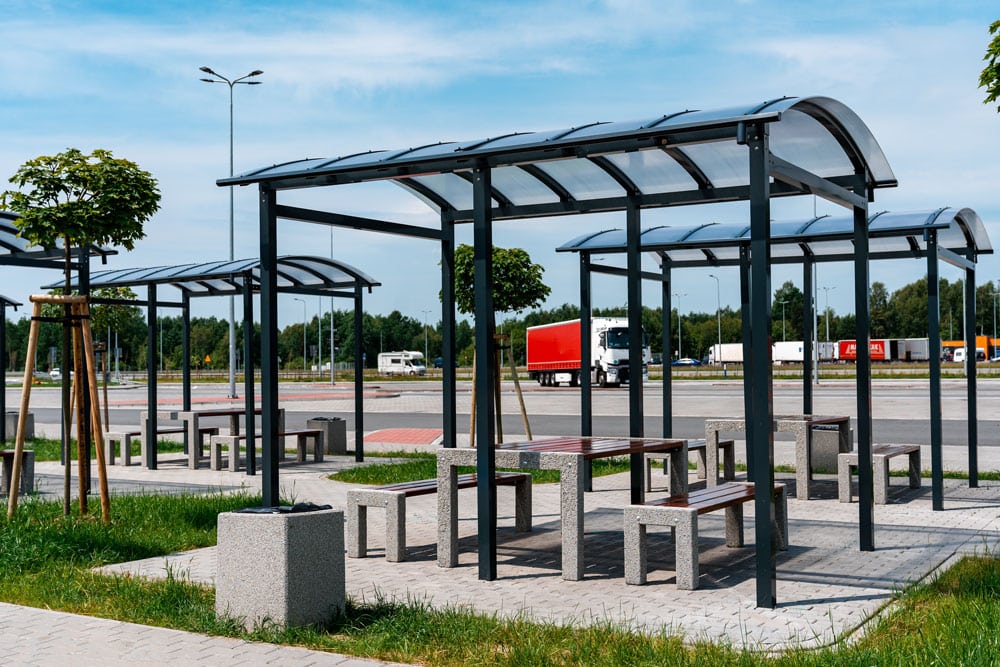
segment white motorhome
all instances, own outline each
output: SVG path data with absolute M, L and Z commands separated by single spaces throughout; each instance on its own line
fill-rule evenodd
M 426 372 L 423 353 L 416 351 L 404 351 L 395 352 L 387 352 L 378 354 L 378 370 L 379 374 L 392 376 L 397 375 L 423 376 Z

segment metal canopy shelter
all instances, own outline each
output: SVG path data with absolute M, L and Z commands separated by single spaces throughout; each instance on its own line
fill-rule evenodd
M 260 290 L 261 262 L 256 259 L 239 260 L 147 268 L 107 270 L 91 274 L 91 288 L 110 287 L 144 287 L 147 291 L 147 301 L 120 301 L 129 305 L 147 305 L 148 335 L 147 341 L 149 418 L 147 425 L 146 442 L 155 442 L 157 429 L 155 409 L 157 402 L 156 362 L 157 310 L 158 306 L 179 306 L 182 310 L 183 410 L 191 410 L 190 345 L 189 304 L 192 297 L 244 295 L 244 332 L 251 332 L 253 323 L 253 293 Z M 285 256 L 277 258 L 277 291 L 290 293 L 354 299 L 354 322 L 355 356 L 360 359 L 363 304 L 362 293 L 380 284 L 366 274 L 347 264 L 320 257 L 306 256 Z M 363 461 L 363 373 L 355 372 L 356 460 Z M 245 396 L 247 432 L 253 431 L 254 411 L 253 372 L 245 372 Z M 161 285 L 169 285 L 181 290 L 181 304 L 157 301 L 157 287 Z M 148 469 L 157 468 L 156 447 L 147 447 L 145 464 Z M 247 474 L 256 474 L 252 439 L 248 444 Z M 252 359 L 252 336 L 244 335 L 244 360 Z M 263 472 L 267 476 L 270 465 L 277 466 L 277 449 L 271 462 L 265 449 Z
M 493 381 L 497 371 L 492 356 L 492 224 L 496 220 L 614 211 L 623 212 L 626 219 L 631 377 L 641 375 L 641 307 L 639 237 L 641 209 L 732 201 L 749 201 L 752 251 L 766 261 L 754 263 L 750 304 L 754 322 L 770 320 L 770 198 L 814 193 L 853 210 L 858 250 L 855 269 L 858 284 L 867 285 L 867 205 L 877 188 L 895 186 L 896 180 L 874 137 L 858 116 L 841 102 L 825 97 L 782 98 L 712 111 L 680 111 L 637 122 L 589 124 L 552 132 L 507 134 L 475 141 L 430 144 L 402 150 L 359 153 L 343 157 L 299 160 L 219 180 L 219 186 L 256 184 L 259 188 L 261 261 L 263 426 L 265 451 L 275 446 L 277 408 L 276 254 L 278 218 L 397 234 L 437 241 L 441 244 L 444 369 L 444 440 L 447 447 L 455 445 L 453 248 L 455 223 L 473 223 L 475 291 L 476 355 L 482 366 L 476 376 L 476 432 L 479 479 L 491 481 L 478 486 L 479 577 L 496 578 L 496 491 L 494 483 Z M 438 229 L 292 206 L 277 201 L 284 190 L 388 180 L 408 189 L 441 215 Z M 747 415 L 759 461 L 770 462 L 772 410 L 769 346 L 754 347 L 754 405 Z M 757 521 L 757 604 L 775 606 L 775 568 L 770 521 Z M 630 391 L 630 437 L 643 436 L 641 386 Z M 632 457 L 632 500 L 642 500 L 641 456 Z M 759 494 L 755 501 L 759 518 L 774 516 L 770 494 Z M 769 464 L 753 471 L 754 482 L 767 486 L 774 482 Z M 264 484 L 265 503 L 277 496 L 277 471 Z M 869 382 L 867 344 L 859 358 L 859 370 Z M 857 310 L 867 312 L 867 294 L 856 291 Z M 862 493 L 871 493 L 871 474 L 862 475 Z M 869 430 L 862 433 L 865 448 L 870 445 L 870 413 L 865 411 Z
M 965 298 L 972 311 L 966 313 L 966 331 L 974 330 L 975 264 L 979 255 L 994 253 L 981 218 L 970 208 L 945 208 L 930 211 L 878 213 L 868 217 L 870 259 L 927 259 L 928 291 L 929 350 L 941 349 L 937 261 L 941 259 L 965 270 Z M 654 227 L 640 234 L 640 250 L 652 252 L 662 272 L 643 276 L 663 283 L 664 349 L 668 349 L 671 329 L 670 273 L 674 268 L 740 266 L 741 295 L 748 293 L 749 267 L 752 263 L 750 229 L 748 225 L 711 223 L 689 227 Z M 803 321 L 803 414 L 812 414 L 813 332 L 816 311 L 812 296 L 813 269 L 816 263 L 853 260 L 853 218 L 822 216 L 800 221 L 771 222 L 771 264 L 803 263 L 804 304 Z M 581 310 L 589 311 L 589 282 L 591 273 L 623 274 L 623 269 L 592 262 L 592 255 L 626 252 L 625 230 L 613 229 L 577 237 L 556 249 L 562 252 L 578 252 L 581 256 Z M 942 427 L 940 384 L 940 355 L 930 355 L 930 409 L 933 509 L 943 510 Z M 977 450 L 978 446 L 975 365 L 970 363 L 968 376 L 968 451 L 971 487 L 978 486 Z M 672 436 L 671 367 L 665 363 L 663 382 L 663 436 Z M 581 429 L 590 429 L 591 411 L 589 391 L 581 392 Z M 745 301 L 742 310 L 744 332 L 754 328 Z M 871 517 L 872 508 L 865 498 L 858 504 L 861 518 Z M 750 373 L 744 375 L 746 407 L 749 411 Z M 966 339 L 968 359 L 975 359 L 974 338 Z M 744 339 L 744 358 L 750 359 L 749 343 Z M 870 388 L 859 384 L 859 395 Z M 870 394 L 863 398 L 870 404 Z

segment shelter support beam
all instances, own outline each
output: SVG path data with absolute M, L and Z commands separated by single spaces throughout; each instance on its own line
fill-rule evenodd
M 591 370 L 592 364 L 592 315 L 590 261 L 590 254 L 582 251 L 579 258 L 580 272 L 580 377 L 581 422 L 580 431 L 581 436 L 588 437 L 593 435 Z M 592 491 L 592 466 L 591 461 L 587 461 L 584 466 L 583 473 L 583 481 L 585 493 Z
M 942 429 L 941 384 L 941 369 L 940 294 L 937 234 L 935 230 L 929 230 L 926 237 L 927 247 L 927 291 L 929 338 L 929 383 L 930 403 L 929 407 L 932 480 L 932 510 L 939 511 L 943 510 Z
M 456 326 L 454 260 L 455 248 L 454 225 L 442 221 L 442 229 L 444 236 L 441 242 L 441 252 L 442 284 L 441 291 L 442 313 L 441 325 L 442 329 L 442 364 L 443 446 L 453 448 L 457 446 L 457 424 L 456 420 L 457 406 L 456 392 L 457 384 L 455 365 L 456 352 L 455 345 Z
M 751 324 L 750 293 L 750 245 L 743 243 L 739 247 L 740 258 L 741 330 L 744 366 L 743 371 L 743 388 L 745 425 L 747 434 L 746 441 L 746 457 L 749 474 L 754 470 L 753 423 L 750 417 L 754 408 L 752 400 L 753 384 L 753 361 L 752 352 L 753 332 Z
M 157 353 L 158 317 L 156 300 L 157 296 L 157 289 L 155 283 L 148 286 L 147 329 L 147 410 L 146 431 L 143 435 L 145 442 L 145 457 L 144 464 L 147 469 L 154 471 L 157 467 L 157 378 L 158 360 Z
M 182 325 L 182 407 L 183 411 L 191 411 L 191 357 L 190 334 L 190 295 L 186 292 L 182 292 L 182 307 L 181 311 Z M 192 446 L 195 443 L 186 443 L 186 447 Z
M 477 501 L 479 580 L 495 580 L 497 575 L 496 546 L 496 514 L 494 396 L 495 387 L 494 322 L 493 291 L 491 192 L 491 170 L 485 163 L 480 163 L 473 170 L 474 221 L 473 225 L 474 265 L 474 295 L 476 374 L 475 384 L 476 400 L 475 432 L 477 445 Z
M 259 279 L 261 319 L 261 379 L 262 505 L 266 507 L 279 505 L 279 444 L 277 435 L 279 422 L 278 382 L 277 279 L 277 224 L 275 191 L 262 184 L 259 193 L 260 274 Z
M 747 430 L 752 432 L 748 436 L 753 454 L 752 478 L 757 489 L 773 489 L 773 398 L 770 332 L 771 311 L 770 238 L 770 206 L 768 168 L 770 157 L 767 125 L 758 123 L 746 126 L 746 141 L 749 151 L 751 246 L 750 321 L 757 328 L 748 358 L 752 360 L 751 397 L 751 410 L 746 417 Z M 756 586 L 758 607 L 773 608 L 777 605 L 776 592 L 776 543 L 773 528 L 775 519 L 773 493 L 762 492 L 755 494 Z
M 663 366 L 662 375 L 662 413 L 663 417 L 662 430 L 663 437 L 668 438 L 673 437 L 672 420 L 672 407 L 671 324 L 672 317 L 671 282 L 671 268 L 666 258 L 661 255 L 661 272 L 662 336 L 661 341 Z
M 835 184 L 829 180 L 820 177 L 794 164 L 771 154 L 770 175 L 777 180 L 790 185 L 806 193 L 815 195 L 847 208 L 867 208 L 867 200 L 863 194 L 858 194 L 846 188 Z
M 641 213 L 637 202 L 630 197 L 625 210 L 626 218 L 627 307 L 629 340 L 628 358 L 629 362 L 629 437 L 644 437 L 643 387 L 642 379 L 643 351 L 641 269 L 641 227 Z M 630 454 L 631 504 L 643 503 L 645 493 L 644 476 L 644 454 Z
M 869 248 L 867 200 L 862 205 L 853 207 L 854 227 L 854 274 L 856 329 L 856 377 L 859 501 L 859 546 L 862 551 L 873 551 L 874 547 L 872 441 L 871 367 L 870 340 L 871 324 L 869 294 L 870 288 L 869 265 Z M 859 196 L 865 192 L 865 178 L 858 173 L 856 189 Z
M 284 205 L 277 205 L 276 210 L 276 216 L 281 218 L 341 227 L 399 235 L 415 238 L 421 238 L 433 240 L 442 240 L 444 235 L 442 231 L 429 228 L 386 221 Z
M 969 265 L 965 270 L 964 290 L 965 308 L 965 322 L 964 327 L 966 351 L 967 410 L 968 438 L 968 454 L 969 488 L 978 488 L 978 458 L 977 454 L 978 440 L 977 411 L 977 374 L 976 325 L 976 288 L 975 265 L 975 248 L 970 246 L 967 250 Z M 989 345 L 984 353 L 989 354 Z
M 244 403 L 246 431 L 248 436 L 256 433 L 253 351 L 253 287 L 251 275 L 245 275 L 243 282 L 243 336 L 244 378 Z M 246 467 L 246 475 L 256 475 L 256 438 L 248 437 L 246 441 L 247 458 Z M 199 446 L 199 443 L 191 443 L 191 446 Z
M 814 362 L 814 335 L 816 323 L 815 306 L 813 299 L 813 281 L 814 261 L 810 255 L 806 255 L 803 262 L 803 325 L 802 329 L 803 341 L 803 414 L 813 414 L 813 390 L 812 379 L 815 371 Z
M 354 408 L 355 430 L 355 459 L 359 462 L 364 460 L 364 417 L 363 402 L 364 379 L 363 326 L 363 291 L 360 285 L 356 285 L 354 303 L 354 324 L 355 392 Z

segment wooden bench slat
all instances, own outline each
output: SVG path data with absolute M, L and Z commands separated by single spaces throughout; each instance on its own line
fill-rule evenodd
M 437 478 L 431 479 L 404 482 L 374 487 L 375 490 L 396 491 L 401 492 L 408 496 L 413 496 L 437 493 Z M 530 478 L 530 474 L 526 473 L 504 472 L 497 472 L 495 478 L 497 484 L 513 484 L 525 478 Z M 476 487 L 478 482 L 476 473 L 468 473 L 457 476 L 457 489 Z

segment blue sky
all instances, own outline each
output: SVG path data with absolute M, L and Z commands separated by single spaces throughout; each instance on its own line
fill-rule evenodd
M 691 108 L 715 109 L 789 95 L 835 97 L 856 111 L 877 137 L 901 185 L 877 192 L 873 210 L 919 210 L 948 205 L 976 209 L 1000 245 L 1000 116 L 977 86 L 990 23 L 1000 17 L 996 2 L 695 2 L 638 0 L 494 2 L 31 2 L 0 0 L 0 92 L 0 187 L 25 159 L 74 147 L 87 151 L 100 147 L 137 162 L 160 180 L 162 206 L 134 251 L 111 259 L 111 269 L 225 259 L 228 253 L 228 195 L 214 180 L 228 174 L 228 104 L 226 87 L 201 83 L 198 66 L 206 65 L 232 78 L 261 68 L 263 85 L 236 88 L 235 171 L 293 160 L 567 127 L 594 121 L 633 120 Z M 333 236 L 335 255 L 383 282 L 365 303 L 372 312 L 399 310 L 422 321 L 425 309 L 438 313 L 438 253 L 433 243 L 339 230 Z M 586 231 L 622 226 L 615 215 L 499 223 L 495 243 L 525 247 L 545 268 L 553 306 L 578 298 L 575 259 L 554 252 L 554 247 Z M 317 197 L 347 213 L 436 225 L 436 214 L 400 189 L 385 184 L 300 195 L 305 204 Z M 645 213 L 645 225 L 741 221 L 746 207 L 726 204 Z M 283 222 L 279 228 L 279 253 L 330 254 L 330 231 L 315 226 Z M 691 269 L 673 277 L 682 312 L 715 310 L 715 281 Z M 256 191 L 244 187 L 236 192 L 236 257 L 257 255 Z M 849 266 L 819 267 L 820 303 L 843 313 L 854 310 Z M 0 275 L 0 294 L 22 300 L 59 276 L 46 272 L 7 268 Z M 873 263 L 870 275 L 893 290 L 923 275 L 923 262 Z M 603 307 L 623 303 L 624 284 L 612 278 L 595 278 L 595 302 Z M 804 197 L 774 202 L 774 218 L 791 219 L 812 215 L 814 201 Z M 737 270 L 720 271 L 722 304 L 738 302 Z M 301 319 L 301 304 L 281 298 L 281 325 Z M 979 281 L 1000 280 L 1000 259 L 981 260 Z M 222 301 L 207 300 L 195 306 L 195 315 L 225 315 Z M 774 288 L 789 278 L 799 284 L 799 268 L 775 268 Z M 657 291 L 649 287 L 643 301 L 657 306 Z M 821 199 L 818 212 L 839 212 Z M 310 318 L 320 305 L 309 303 Z

